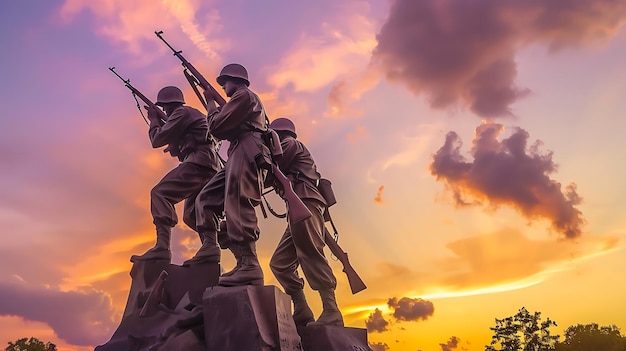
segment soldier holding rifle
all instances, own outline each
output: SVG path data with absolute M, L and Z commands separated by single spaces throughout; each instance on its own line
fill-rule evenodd
M 230 100 L 218 108 L 215 104 L 217 98 L 210 88 L 203 92 L 206 98 L 210 133 L 218 139 L 229 141 L 228 158 L 223 169 L 212 178 L 201 191 L 196 200 L 197 228 L 202 233 L 210 233 L 213 237 L 219 228 L 218 224 L 219 216 L 224 212 L 229 242 L 229 248 L 235 256 L 237 263 L 232 271 L 222 274 L 219 280 L 219 285 L 226 286 L 253 285 L 263 285 L 264 276 L 257 257 L 256 246 L 260 231 L 258 226 L 255 208 L 261 201 L 261 185 L 264 181 L 261 169 L 258 164 L 260 160 L 271 159 L 270 150 L 263 142 L 262 131 L 267 129 L 265 111 L 258 96 L 250 90 L 247 70 L 240 64 L 229 64 L 224 67 L 217 78 L 217 82 L 224 90 Z
M 157 148 L 167 145 L 166 151 L 181 162 L 178 166 L 167 173 L 151 191 L 151 209 L 157 237 L 156 245 L 140 256 L 134 255 L 130 260 L 171 260 L 170 244 L 171 230 L 178 222 L 174 205 L 185 200 L 183 221 L 191 228 L 197 231 L 195 213 L 195 198 L 204 185 L 217 173 L 221 166 L 212 138 L 207 139 L 208 125 L 204 114 L 196 109 L 185 105 L 183 93 L 178 87 L 168 86 L 158 91 L 156 105 L 163 109 L 165 116 L 153 105 L 148 105 L 149 137 L 153 148 Z M 215 238 L 202 232 L 201 237 L 202 245 L 192 260 L 204 260 L 219 261 L 220 251 Z
M 287 294 L 291 296 L 294 306 L 293 320 L 297 326 L 312 325 L 328 325 L 343 326 L 343 318 L 337 306 L 334 292 L 337 282 L 332 270 L 324 254 L 325 238 L 323 213 L 328 204 L 317 187 L 320 177 L 313 159 L 307 148 L 297 138 L 295 127 L 292 121 L 286 118 L 279 118 L 271 122 L 270 127 L 277 132 L 281 140 L 283 154 L 278 163 L 281 170 L 292 182 L 294 191 L 302 200 L 312 214 L 309 218 L 295 223 L 289 219 L 286 228 L 270 261 L 270 266 L 275 276 Z M 319 292 L 323 306 L 323 311 L 316 322 L 304 294 L 304 280 L 298 276 L 298 266 L 300 266 L 311 288 Z

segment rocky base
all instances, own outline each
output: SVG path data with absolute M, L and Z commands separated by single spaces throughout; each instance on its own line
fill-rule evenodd
M 96 347 L 95 351 L 138 351 L 149 350 L 169 339 L 188 330 L 193 332 L 193 321 L 202 324 L 201 308 L 203 291 L 208 287 L 217 285 L 220 272 L 219 263 L 213 262 L 200 263 L 189 266 L 179 266 L 171 264 L 167 261 L 136 261 L 133 266 L 130 273 L 132 281 L 125 310 L 120 324 L 109 341 L 105 344 Z
M 217 286 L 220 270 L 219 264 L 207 262 L 183 266 L 173 265 L 165 261 L 136 261 L 131 271 L 132 283 L 122 321 L 108 343 L 96 347 L 95 351 L 299 351 L 372 351 L 367 342 L 367 333 L 366 329 L 330 326 L 296 327 L 292 320 L 291 298 L 275 286 L 253 286 L 223 287 Z

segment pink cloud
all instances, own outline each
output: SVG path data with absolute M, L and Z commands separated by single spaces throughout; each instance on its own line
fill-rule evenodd
M 66 291 L 40 286 L 31 285 L 17 279 L 8 280 L 0 281 L 0 316 L 17 316 L 29 321 L 45 322 L 53 329 L 58 336 L 69 343 L 76 345 L 95 345 L 104 341 L 109 337 L 117 326 L 113 319 L 115 313 L 109 297 L 101 292 L 88 288 L 80 290 Z

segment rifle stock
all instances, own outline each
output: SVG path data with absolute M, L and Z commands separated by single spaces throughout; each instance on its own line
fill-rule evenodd
M 190 72 L 189 76 L 195 78 L 195 82 L 203 88 L 204 90 L 211 91 L 215 101 L 218 105 L 223 106 L 226 102 L 225 100 L 219 93 L 204 77 L 190 62 L 183 57 L 181 50 L 176 50 L 162 37 L 163 31 L 155 31 L 156 36 L 164 42 L 172 51 L 174 56 L 176 56 L 181 62 L 184 68 Z
M 329 248 L 333 255 L 342 263 L 343 267 L 343 272 L 346 274 L 352 293 L 355 294 L 367 288 L 365 284 L 358 274 L 351 265 L 348 258 L 348 254 L 342 250 L 338 243 L 334 239 L 326 227 L 324 227 L 324 239 L 326 244 Z
M 273 162 L 272 164 L 272 174 L 275 180 L 279 185 L 282 191 L 279 194 L 287 204 L 289 218 L 290 222 L 295 223 L 311 217 L 311 213 L 306 206 L 294 191 L 291 182 Z

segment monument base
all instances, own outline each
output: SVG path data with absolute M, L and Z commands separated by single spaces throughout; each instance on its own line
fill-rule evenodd
M 367 340 L 367 330 L 360 328 L 341 327 L 335 326 L 306 326 L 302 327 L 298 327 L 297 330 L 302 342 L 303 350 L 308 351 L 372 351 Z
M 202 304 L 202 294 L 207 287 L 217 285 L 220 272 L 220 266 L 218 262 L 206 262 L 185 266 L 179 266 L 171 264 L 167 261 L 135 261 L 130 273 L 132 280 L 126 307 L 120 324 L 109 341 L 96 347 L 94 351 L 133 351 L 148 350 L 151 346 L 158 345 L 183 332 L 178 326 L 183 322 L 193 320 Z
M 225 351 L 235 350 L 258 351 L 302 351 L 302 344 L 292 317 L 290 297 L 274 286 L 255 286 L 221 287 L 208 287 L 203 296 L 204 322 L 205 337 L 207 350 L 220 350 Z

